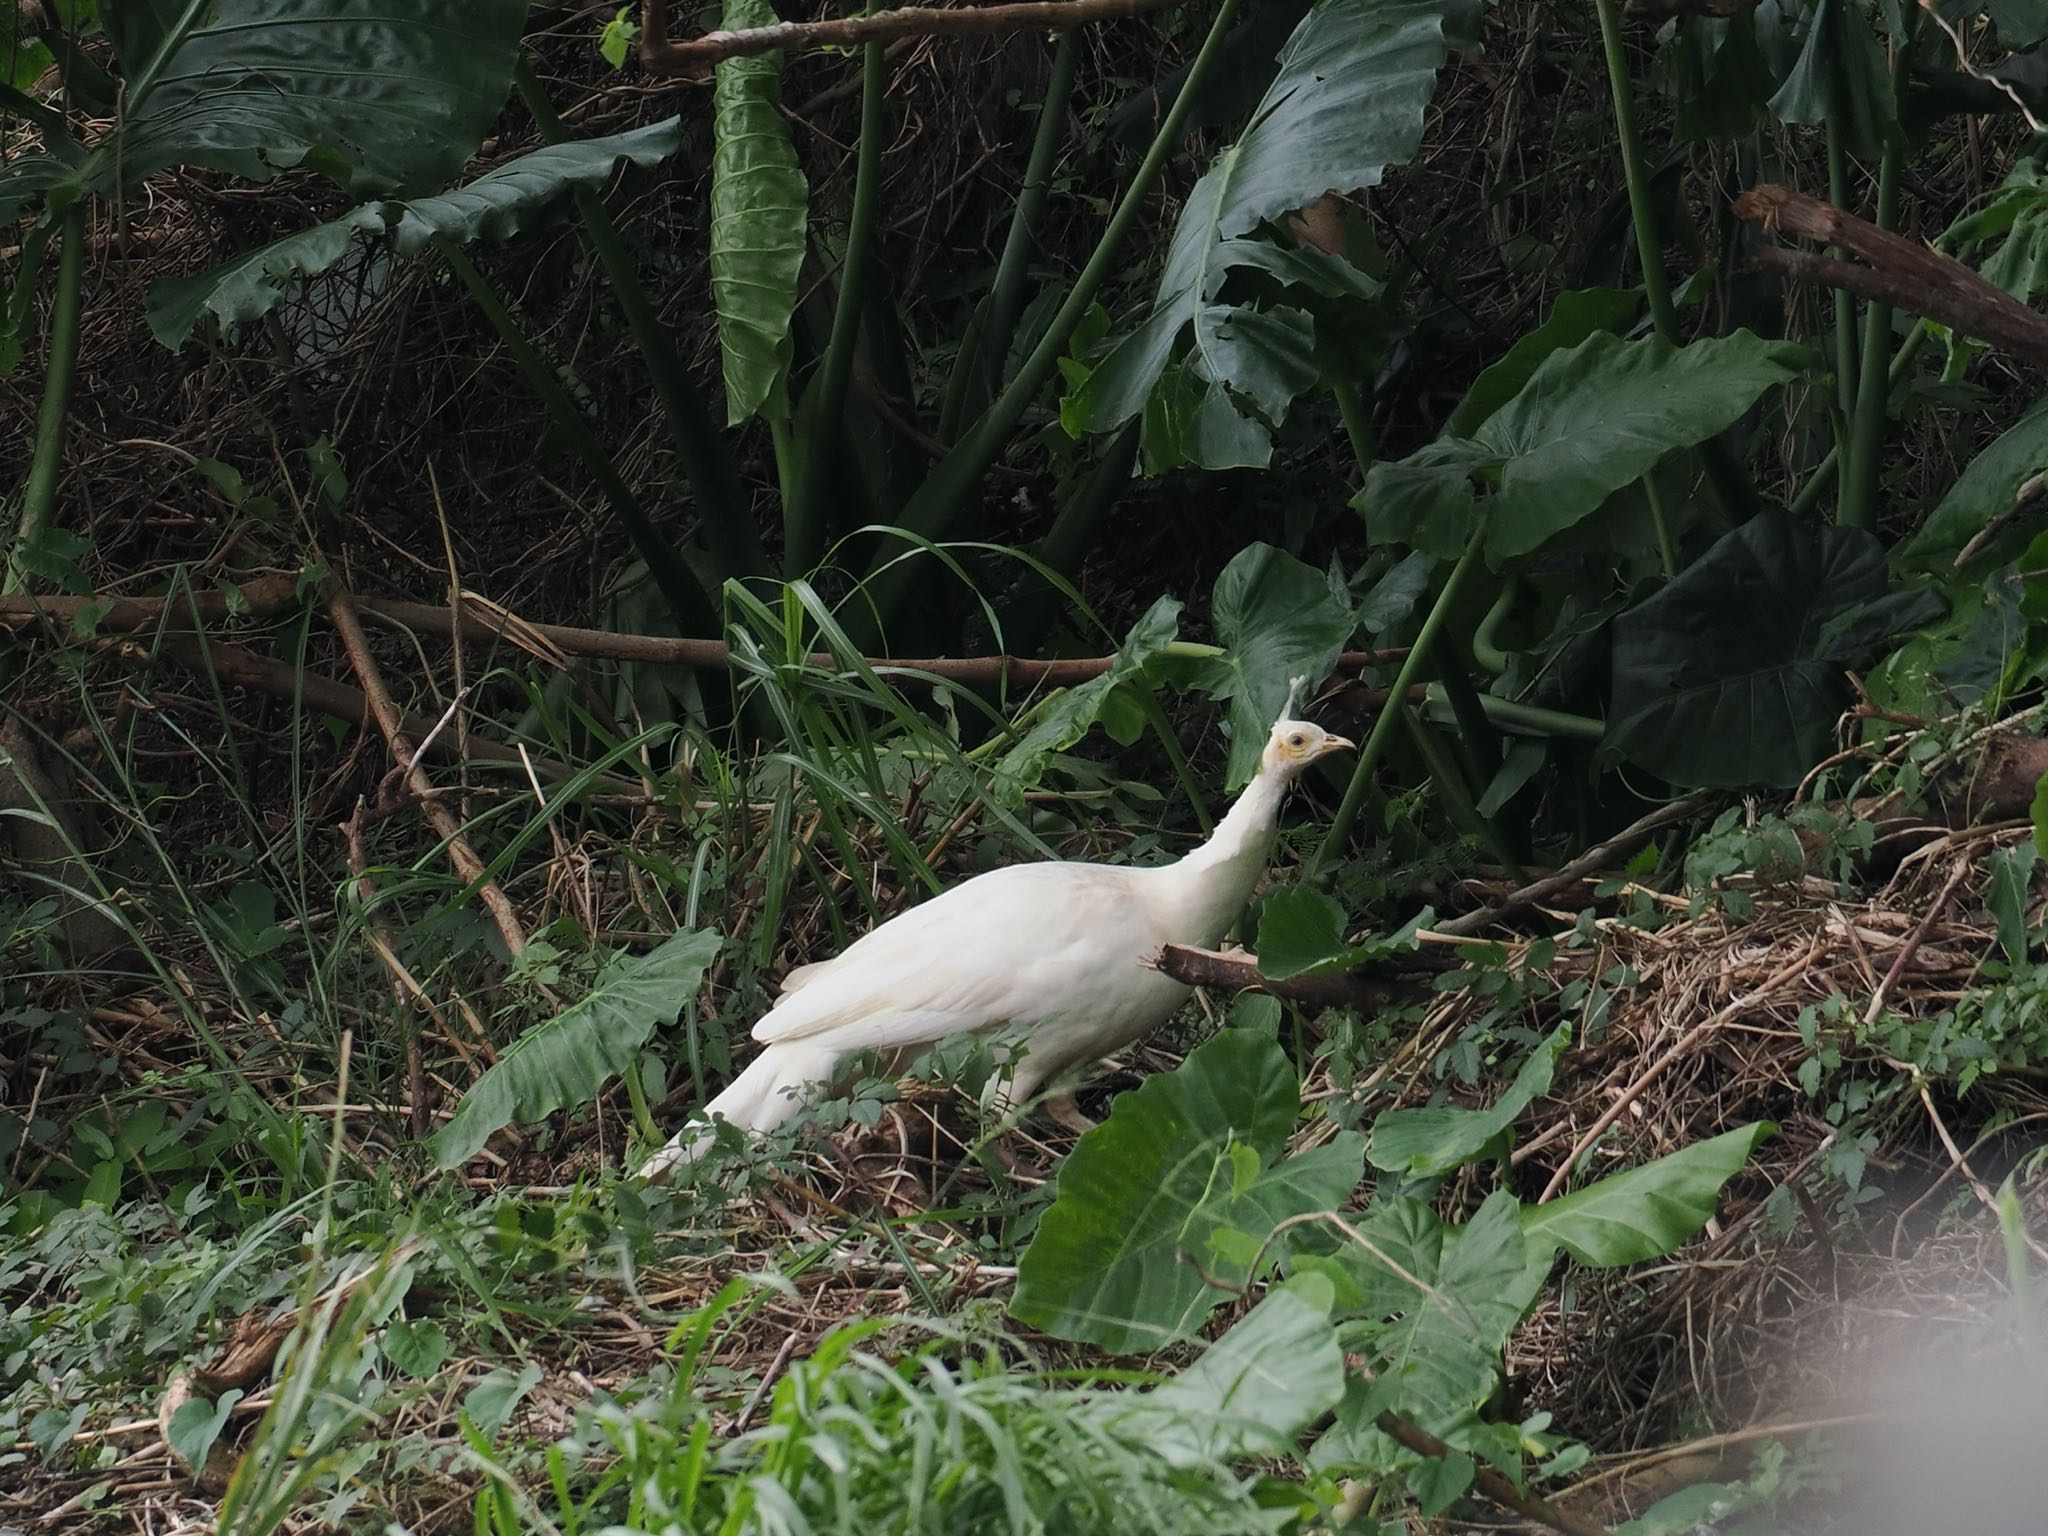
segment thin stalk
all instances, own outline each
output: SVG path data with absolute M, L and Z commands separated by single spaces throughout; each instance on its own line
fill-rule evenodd
M 718 613 L 675 546 L 657 529 L 628 486 L 558 376 L 502 300 L 460 246 L 443 237 L 435 245 L 490 322 L 571 449 L 593 475 L 683 631 L 715 636 L 722 632 Z
M 1510 575 L 1503 584 L 1498 595 L 1472 636 L 1471 644 L 1475 662 L 1482 670 L 1497 676 L 1506 672 L 1510 663 L 1510 656 L 1498 643 L 1499 632 L 1520 593 L 1522 579 L 1517 575 Z
M 815 408 L 810 419 L 816 435 L 802 454 L 796 501 L 785 505 L 784 572 L 791 579 L 809 572 L 823 555 L 827 538 L 828 508 L 838 467 L 836 448 L 843 441 L 846 392 L 859 339 L 861 316 L 874 269 L 874 235 L 879 200 L 887 68 L 883 43 L 868 43 L 862 50 L 862 110 L 853 202 L 830 337 L 816 384 Z
M 1479 700 L 1486 717 L 1494 726 L 1517 733 L 1596 742 L 1604 738 L 1607 728 L 1602 720 L 1507 699 L 1488 694 L 1479 694 Z M 1440 703 L 1446 713 L 1450 703 L 1436 684 L 1428 689 L 1428 708 L 1434 716 Z
M 1616 0 L 1595 0 L 1602 37 L 1619 141 L 1646 298 L 1656 332 L 1673 345 L 1680 344 L 1676 315 L 1665 269 L 1636 120 L 1620 16 Z
M 1477 558 L 1486 526 L 1482 517 L 1428 613 L 1390 689 L 1388 706 L 1383 707 L 1361 750 L 1351 778 L 1325 836 L 1308 862 L 1306 873 L 1310 881 L 1324 881 L 1338 852 L 1349 844 L 1350 833 L 1378 765 L 1386 751 L 1400 710 L 1396 707 L 1419 678 L 1428 654 Z
M 1651 198 L 1641 139 L 1636 122 L 1620 15 L 1615 0 L 1595 0 L 1645 293 L 1655 331 L 1674 347 L 1682 344 Z M 1700 444 L 1699 450 L 1706 483 L 1722 524 L 1729 525 L 1747 515 L 1757 499 L 1746 472 L 1717 437 Z
M 1509 869 L 1518 882 L 1525 883 L 1528 878 L 1498 828 L 1477 807 L 1472 786 L 1438 735 L 1405 700 L 1390 699 L 1388 708 L 1397 710 L 1427 768 L 1453 824 L 1482 844 Z
M 1852 422 L 1837 521 L 1868 530 L 1876 527 L 1879 477 L 1889 398 L 1887 355 L 1891 347 L 1892 306 L 1872 300 L 1865 308 L 1860 379 Z M 1887 144 L 1881 154 L 1876 219 L 1878 228 L 1889 231 L 1896 228 L 1900 212 L 1902 147 L 1896 142 Z M 1895 100 L 1901 95 L 1918 11 L 1907 9 L 1902 36 L 1894 40 L 1891 85 Z
M 968 404 L 980 375 L 979 358 L 982 339 L 986 326 L 987 310 L 985 304 L 976 306 L 963 333 L 942 399 L 936 434 L 939 442 L 950 447 L 957 439 L 960 421 L 968 413 Z
M 1056 49 L 1025 175 L 990 294 L 987 325 L 980 346 L 981 369 L 990 396 L 1000 387 L 1002 370 L 1024 302 L 1035 232 L 1047 201 L 1053 169 L 1064 132 L 1078 54 L 1078 30 L 1063 31 Z
M 572 192 L 581 219 L 663 408 L 674 451 L 692 491 L 705 545 L 728 577 L 762 574 L 769 568 L 765 549 L 732 455 L 703 396 L 690 377 L 677 347 L 656 313 L 620 231 L 596 190 L 577 186 Z M 515 66 L 514 82 L 546 143 L 561 143 L 571 138 L 533 72 L 530 59 L 522 51 Z
M 936 540 L 943 536 L 964 501 L 1004 447 L 1014 426 L 1052 373 L 1076 326 L 1088 311 L 1173 152 L 1202 83 L 1215 66 L 1239 0 L 1222 0 L 1208 33 L 1156 135 L 1096 247 L 1040 341 L 992 405 L 933 471 L 902 512 L 901 526 L 918 538 Z M 894 551 L 881 552 L 869 579 L 877 611 L 884 622 L 899 608 L 914 572 L 907 562 L 893 563 Z
M 1118 432 L 1059 507 L 1052 525 L 1033 552 L 1041 564 L 1070 579 L 1080 567 L 1105 514 L 1128 485 L 1139 446 L 1141 422 L 1135 419 Z M 1012 651 L 1034 652 L 1047 630 L 1060 595 L 1050 583 L 1028 586 L 1013 616 L 1005 620 L 1005 641 Z M 1024 582 L 1031 583 L 1035 577 L 1027 575 Z
M 779 414 L 767 416 L 776 470 L 778 489 L 786 506 L 797 492 L 798 456 L 794 441 L 791 421 L 787 415 Z
M 1663 572 L 1667 580 L 1675 578 L 1679 568 L 1678 555 L 1667 515 L 1655 482 L 1655 470 L 1644 477 L 1643 484 L 1649 508 Z
M 1500 755 L 1499 738 L 1487 719 L 1469 675 L 1469 667 L 1450 633 L 1440 633 L 1433 642 L 1430 663 L 1452 708 L 1458 729 L 1456 738 L 1463 767 L 1476 784 L 1489 770 L 1486 759 L 1497 767 Z
M 1148 721 L 1163 747 L 1191 805 L 1202 833 L 1206 838 L 1213 829 L 1214 822 L 1195 775 L 1155 689 L 1141 679 L 1132 685 L 1141 699 Z
M 25 548 L 47 529 L 63 469 L 65 430 L 78 353 L 85 238 L 84 203 L 75 203 L 64 215 L 44 389 L 39 411 L 32 457 L 22 493 L 21 506 L 0 592 L 12 593 L 25 587 L 27 572 L 20 559 Z
M 1342 423 L 1362 477 L 1376 460 L 1376 441 L 1369 410 L 1358 386 L 1348 378 L 1331 381 L 1330 390 L 1337 403 Z
M 1828 450 L 1789 505 L 1792 513 L 1800 517 L 1809 513 L 1834 480 L 1841 463 L 1840 444 Z M 1924 326 L 1915 326 L 1904 339 L 1890 363 L 1884 388 L 1887 397 L 1905 375 L 1929 334 Z
M 1853 297 L 1843 289 L 1833 291 L 1835 365 L 1837 381 L 1837 401 L 1844 420 L 1853 419 L 1856 412 L 1858 369 Z M 1849 176 L 1847 154 L 1837 124 L 1831 119 L 1824 125 L 1830 200 L 1837 208 L 1847 210 L 1850 205 Z

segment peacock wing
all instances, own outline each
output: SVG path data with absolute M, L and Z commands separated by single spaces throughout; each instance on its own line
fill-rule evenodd
M 1157 949 L 1156 931 L 1133 870 L 1076 863 L 1016 865 L 980 876 L 878 926 L 835 959 L 807 972 L 793 995 L 789 989 L 752 1031 L 759 1042 L 826 1038 L 845 1052 L 921 1046 L 953 1034 L 1007 1024 L 1027 1025 L 1097 1004 Z

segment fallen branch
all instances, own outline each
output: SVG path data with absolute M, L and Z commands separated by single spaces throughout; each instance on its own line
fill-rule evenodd
M 1177 5 L 1182 0 L 1035 0 L 962 9 L 921 6 L 816 22 L 787 22 L 741 30 L 715 30 L 691 41 L 672 41 L 668 35 L 668 0 L 645 0 L 641 28 L 641 62 L 650 73 L 700 75 L 720 60 L 775 51 L 796 52 L 913 38 L 994 36 L 1023 31 L 1063 31 L 1090 24 L 1145 14 Z
M 1609 1536 L 1607 1528 L 1579 1517 L 1534 1494 L 1520 1488 L 1476 1456 L 1473 1487 L 1483 1497 L 1566 1536 Z M 1406 1419 L 1389 1410 L 1378 1413 L 1374 1423 L 1381 1432 L 1415 1454 L 1440 1461 L 1454 1452 L 1452 1447 Z
M 128 643 L 109 647 L 104 652 L 140 669 L 163 657 L 199 675 L 216 675 L 226 682 L 289 701 L 301 701 L 317 711 L 370 730 L 376 724 L 367 696 L 360 690 L 319 673 L 306 671 L 223 640 L 186 637 L 172 637 L 154 652 Z M 520 764 L 520 752 L 472 731 L 462 745 L 441 737 L 432 742 L 426 755 L 452 761 L 464 753 L 471 759 Z M 581 771 L 552 758 L 532 758 L 534 766 L 552 779 L 571 779 Z M 434 726 L 430 718 L 409 711 L 404 718 L 405 730 L 423 741 Z M 604 787 L 632 789 L 621 781 L 605 779 Z
M 1152 963 L 1153 967 L 1180 983 L 1237 991 L 1257 989 L 1276 997 L 1322 1006 L 1350 1006 L 1371 1010 L 1414 998 L 1415 989 L 1393 981 L 1348 971 L 1279 979 L 1266 977 L 1259 969 L 1256 956 L 1245 952 L 1222 952 L 1181 945 L 1166 945 Z
M 447 607 L 399 599 L 347 594 L 364 623 L 446 639 L 457 622 L 464 640 L 511 642 L 558 666 L 567 655 L 714 670 L 732 665 L 730 649 L 724 642 L 686 637 L 650 636 L 525 621 L 469 596 L 458 619 Z M 1069 687 L 1105 674 L 1116 663 L 1114 655 L 1046 660 L 1004 655 L 957 658 L 863 658 L 866 666 L 884 674 L 921 673 L 969 686 Z M 187 623 L 222 622 L 235 616 L 274 617 L 298 608 L 298 576 L 286 574 L 259 578 L 242 586 L 233 600 L 221 591 L 201 591 L 176 599 L 177 618 Z M 101 598 L 11 596 L 0 598 L 0 628 L 19 630 L 45 618 L 62 629 Z M 162 598 L 119 599 L 97 622 L 102 633 L 131 633 L 158 625 L 174 600 Z M 1337 660 L 1339 673 L 1399 662 L 1406 650 L 1343 652 Z M 829 653 L 814 653 L 808 659 L 812 666 L 839 671 L 842 661 Z
M 474 887 L 498 929 L 510 955 L 515 958 L 523 952 L 526 941 L 522 925 L 499 884 L 467 840 L 452 810 L 439 799 L 423 767 L 406 719 L 389 694 L 352 603 L 339 592 L 329 599 L 329 608 L 379 728 L 385 738 L 400 775 L 420 805 L 424 818 L 446 847 L 452 864 L 464 883 Z
M 1713 806 L 1718 796 L 1705 790 L 1659 807 L 1618 833 L 1590 849 L 1552 874 L 1512 892 L 1498 903 L 1434 925 L 1433 932 L 1466 938 L 1537 906 L 1570 889 L 1592 875 L 1610 871 L 1615 864 L 1663 828 L 1693 818 Z
M 1860 260 L 1840 261 L 1807 253 L 1765 248 L 1753 253 L 1753 266 L 1807 283 L 1836 287 L 1928 318 L 2048 368 L 2048 318 L 2020 302 L 1964 264 L 1922 242 L 1891 233 L 1822 201 L 1775 185 L 1762 185 L 1745 192 L 1733 205 L 1737 215 L 1774 232 L 1784 232 L 1843 250 Z

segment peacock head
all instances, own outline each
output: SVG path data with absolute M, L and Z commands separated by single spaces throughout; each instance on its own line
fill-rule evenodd
M 1314 761 L 1333 752 L 1355 750 L 1355 743 L 1347 738 L 1333 734 L 1310 722 L 1292 717 L 1295 705 L 1306 678 L 1292 678 L 1288 696 L 1262 755 L 1261 771 L 1278 775 L 1287 781 L 1297 777 Z

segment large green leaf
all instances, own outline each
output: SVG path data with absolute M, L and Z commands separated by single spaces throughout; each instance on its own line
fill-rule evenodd
M 1641 289 L 1594 288 L 1560 293 L 1543 323 L 1519 337 L 1505 355 L 1480 374 L 1445 424 L 1444 434 L 1451 437 L 1468 436 L 1522 391 L 1539 366 L 1554 353 L 1578 346 L 1591 336 L 1601 332 L 1622 333 L 1644 312 L 1645 300 Z
M 1266 894 L 1260 912 L 1256 941 L 1260 973 L 1273 980 L 1358 968 L 1417 947 L 1416 932 L 1435 918 L 1433 908 L 1425 908 L 1395 933 L 1353 945 L 1344 938 L 1349 919 L 1343 907 L 1331 896 L 1309 885 L 1279 888 Z
M 1239 1287 L 1251 1281 L 1250 1253 L 1287 1217 L 1338 1206 L 1356 1186 L 1363 1169 L 1363 1139 L 1348 1131 L 1302 1156 L 1281 1157 L 1300 1110 L 1298 1079 L 1278 1041 L 1253 1032 L 1226 1030 L 1191 1054 L 1176 1071 L 1156 1076 L 1116 1100 L 1109 1118 L 1082 1137 L 1059 1171 L 1056 1197 L 1021 1260 L 1012 1313 L 1034 1328 L 1120 1353 L 1149 1351 L 1188 1335 L 1233 1291 L 1212 1286 Z
M 1443 1175 L 1495 1148 L 1504 1149 L 1512 1123 L 1532 1101 L 1548 1092 L 1557 1059 L 1571 1038 L 1572 1026 L 1563 1025 L 1529 1055 L 1511 1085 L 1493 1105 L 1481 1111 L 1442 1105 L 1384 1111 L 1374 1123 L 1367 1158 L 1377 1168 L 1414 1177 Z
M 1844 670 L 1867 661 L 1888 638 L 1943 611 L 1943 602 L 1928 590 L 1890 590 L 1882 546 L 1863 529 L 1806 525 L 1778 512 L 1764 512 L 1725 535 L 1673 582 L 1614 621 L 1606 749 L 1683 787 L 1791 786 L 1831 749 L 1836 722 L 1851 695 Z
M 1448 52 L 1476 34 L 1479 7 L 1470 0 L 1322 0 L 1289 38 L 1277 74 L 1238 141 L 1221 154 L 1191 192 L 1176 226 L 1149 317 L 1109 353 L 1067 402 L 1062 418 L 1078 430 L 1110 431 L 1143 412 L 1172 367 L 1168 408 L 1146 415 L 1146 433 L 1175 432 L 1174 453 L 1210 468 L 1267 462 L 1271 428 L 1315 378 L 1310 317 L 1295 307 L 1262 309 L 1217 302 L 1232 267 L 1252 264 L 1287 283 L 1304 275 L 1252 252 L 1257 243 L 1241 238 L 1326 194 L 1376 186 L 1388 166 L 1407 160 L 1420 142 L 1426 108 Z M 1168 459 L 1156 442 L 1148 446 L 1148 465 Z M 1178 365 L 1174 358 L 1185 340 L 1190 350 Z
M 433 188 L 453 177 L 475 150 L 504 103 L 527 9 L 526 0 L 418 0 L 406 6 L 373 0 L 133 0 L 108 7 L 104 20 L 125 84 L 117 162 L 127 184 L 170 165 L 203 166 L 262 181 L 311 158 L 325 174 L 360 192 Z
M 467 1091 L 452 1117 L 435 1133 L 432 1143 L 437 1167 L 454 1169 L 472 1157 L 496 1131 L 513 1122 L 533 1123 L 556 1111 L 588 1103 L 610 1078 L 629 1069 L 652 1031 L 686 1005 L 723 942 L 715 932 L 683 930 L 650 952 L 616 963 L 587 996 L 517 1040 Z
M 1952 567 L 1955 556 L 1979 532 L 2014 507 L 2020 487 L 2030 478 L 2048 468 L 2048 397 L 2035 404 L 2022 419 L 1984 449 L 1975 454 L 1918 531 L 1899 552 L 1906 565 L 1939 573 Z M 2031 521 L 2016 526 L 1982 552 L 1985 561 L 2008 559 L 2033 534 Z
M 209 313 L 224 325 L 258 320 L 287 300 L 297 282 L 339 264 L 359 239 L 391 236 L 400 254 L 411 255 L 442 238 L 459 243 L 508 239 L 530 226 L 555 200 L 575 187 L 601 185 L 621 163 L 650 166 L 672 155 L 680 145 L 680 119 L 673 118 L 608 137 L 550 145 L 514 159 L 465 184 L 435 195 L 366 203 L 332 221 L 295 232 L 203 273 L 152 283 L 146 313 L 153 335 L 173 351 L 183 345 L 202 316 Z
M 1219 576 L 1213 589 L 1211 623 L 1225 653 L 1197 669 L 1197 685 L 1229 704 L 1230 750 L 1226 787 L 1234 791 L 1256 774 L 1262 751 L 1294 678 L 1306 675 L 1313 684 L 1326 677 L 1356 624 L 1347 594 L 1328 577 L 1274 546 L 1255 542 L 1238 553 Z
M 1795 376 L 1809 355 L 1792 344 L 1763 340 L 1745 331 L 1676 348 L 1658 336 L 1628 342 L 1600 329 L 1575 346 L 1546 357 L 1511 401 L 1493 411 L 1466 436 L 1444 437 L 1405 460 L 1374 465 L 1356 502 L 1370 520 L 1375 533 L 1448 558 L 1461 554 L 1482 506 L 1488 514 L 1486 552 L 1493 565 L 1534 550 L 1597 510 L 1611 495 L 1646 475 L 1666 454 L 1708 440 L 1740 417 L 1766 390 Z
M 1515 1198 L 1497 1190 L 1463 1226 L 1448 1226 L 1422 1201 L 1401 1196 L 1381 1204 L 1332 1253 L 1298 1255 L 1289 1261 L 1296 1273 L 1324 1275 L 1335 1285 L 1338 1313 L 1358 1319 L 1361 1326 L 1346 1330 L 1347 1347 L 1365 1346 L 1385 1398 L 1407 1415 L 1440 1432 L 1482 1405 L 1495 1390 L 1502 1346 L 1536 1294 Z
M 1329 1317 L 1293 1290 L 1275 1289 L 1207 1349 L 1196 1363 L 1151 1392 L 1123 1392 L 1102 1401 L 1103 1417 L 1122 1433 L 1141 1436 L 1163 1457 L 1177 1466 L 1205 1468 L 1258 1456 L 1285 1457 L 1302 1429 L 1344 1396 L 1345 1360 Z
M 1024 792 L 1040 782 L 1048 759 L 1078 742 L 1098 720 L 1117 688 L 1142 676 L 1147 665 L 1174 639 L 1181 605 L 1177 599 L 1161 596 L 1133 627 L 1107 673 L 1064 691 L 1046 705 L 1027 732 L 995 765 L 991 793 L 998 803 L 1011 806 L 1021 803 Z
M 1876 34 L 1877 21 L 1866 0 L 1818 0 L 1800 55 L 1769 107 L 1785 123 L 1816 125 L 1826 124 L 1840 133 L 1850 153 L 1872 157 L 1899 135 L 1897 109 L 1883 47 Z
M 781 52 L 719 61 L 715 70 L 710 240 L 711 281 L 721 344 L 729 423 L 737 425 L 765 408 L 773 416 L 787 416 L 786 377 L 791 355 L 790 326 L 805 249 L 808 189 L 780 108 Z M 771 25 L 781 20 L 768 0 L 726 0 L 720 27 L 734 29 Z
M 1533 1261 L 1545 1264 L 1560 1246 L 1584 1265 L 1612 1267 L 1646 1261 L 1672 1252 L 1701 1229 L 1713 1213 L 1721 1188 L 1744 1166 L 1757 1145 L 1777 1128 L 1771 1122 L 1760 1122 L 1721 1134 L 1623 1173 L 1611 1176 L 1549 1203 L 1522 1210 L 1521 1227 Z

